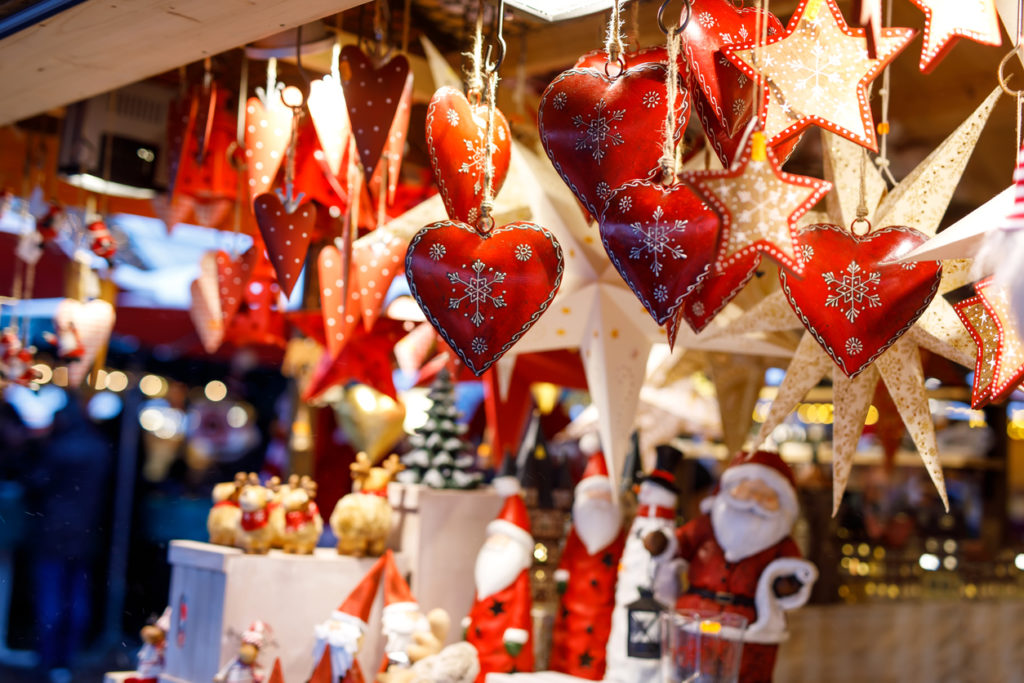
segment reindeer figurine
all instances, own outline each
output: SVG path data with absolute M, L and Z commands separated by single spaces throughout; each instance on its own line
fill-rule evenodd
M 399 463 L 398 455 L 392 454 L 377 467 L 372 467 L 367 454 L 360 452 L 350 467 L 353 479 L 353 491 L 339 500 L 330 518 L 330 525 L 338 539 L 337 548 L 339 554 L 361 557 L 382 555 L 386 549 L 392 523 L 392 511 L 386 496 L 388 483 L 405 467 Z
M 287 553 L 312 554 L 319 540 L 323 530 L 323 520 L 314 499 L 317 493 L 317 484 L 308 476 L 291 475 L 286 485 L 282 486 L 278 499 L 281 507 L 281 513 L 271 516 L 271 522 L 274 527 L 276 539 L 282 549 Z
M 240 526 L 242 513 L 239 503 L 239 492 L 246 482 L 246 476 L 245 472 L 238 472 L 233 481 L 220 483 L 214 486 L 212 494 L 213 505 L 208 515 L 207 522 L 210 543 L 227 546 L 235 546 L 237 542 L 238 530 Z
M 271 516 L 281 509 L 274 499 L 274 492 L 260 483 L 258 476 L 251 472 L 239 492 L 239 503 L 242 513 L 239 524 L 236 544 L 247 553 L 266 554 L 275 542 L 273 527 L 270 523 Z

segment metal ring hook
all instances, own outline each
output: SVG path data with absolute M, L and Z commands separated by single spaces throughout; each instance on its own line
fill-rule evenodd
M 310 79 L 302 64 L 302 25 L 296 27 L 296 47 L 295 51 L 296 61 L 296 66 L 302 80 L 301 85 L 297 86 L 302 96 L 302 101 L 296 106 L 288 105 L 293 111 L 297 115 L 307 102 L 310 90 Z
M 673 35 L 678 36 L 684 31 L 688 24 L 692 15 L 692 5 L 690 0 L 684 0 L 685 18 L 681 11 L 679 26 L 672 31 Z M 670 31 L 664 22 L 664 14 L 672 0 L 664 0 L 659 9 L 657 17 L 659 27 L 665 35 L 669 35 Z
M 1004 71 L 1010 60 L 1017 55 L 1024 55 L 1024 42 L 1022 44 L 1014 47 L 1004 56 L 1000 62 L 997 72 L 997 79 L 1002 90 L 1011 97 L 1015 97 L 1024 94 L 1024 90 L 1020 91 L 1015 91 L 1008 87 L 1008 82 L 1012 75 L 1006 75 Z
M 504 0 L 498 0 L 497 9 L 495 36 L 495 41 L 498 47 L 498 51 L 496 61 L 492 63 L 490 60 L 492 46 L 489 46 L 484 66 L 484 71 L 489 74 L 495 74 L 502 64 L 506 53 L 506 44 L 503 35 Z

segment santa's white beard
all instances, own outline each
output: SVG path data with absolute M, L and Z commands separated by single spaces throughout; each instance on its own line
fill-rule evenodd
M 744 501 L 735 499 L 727 492 L 723 492 L 716 496 L 711 509 L 711 521 L 715 539 L 723 551 L 727 561 L 735 562 L 755 554 L 774 545 L 787 536 L 793 524 L 782 511 L 767 511 L 753 501 Z
M 382 630 L 387 639 L 385 651 L 390 655 L 394 653 L 407 653 L 408 648 L 412 643 L 414 634 L 421 632 L 429 632 L 430 625 L 425 616 L 417 610 L 400 610 L 390 612 L 386 609 L 382 617 Z
M 518 543 L 504 537 L 491 537 L 482 546 L 477 556 L 474 574 L 478 598 L 483 599 L 508 587 L 530 563 L 528 551 Z
M 577 500 L 573 506 L 573 522 L 576 532 L 586 549 L 588 554 L 593 555 L 607 547 L 617 536 L 621 527 L 621 515 L 617 505 L 612 501 L 599 498 L 588 498 L 584 497 Z

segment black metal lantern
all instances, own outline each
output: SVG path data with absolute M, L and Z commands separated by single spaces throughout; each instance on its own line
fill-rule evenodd
M 661 654 L 661 639 L 660 616 L 667 609 L 664 605 L 654 598 L 652 590 L 639 588 L 640 597 L 627 606 L 628 632 L 627 651 L 628 657 L 642 659 L 658 659 Z

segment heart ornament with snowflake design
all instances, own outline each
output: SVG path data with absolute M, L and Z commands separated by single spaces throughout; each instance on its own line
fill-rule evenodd
M 628 181 L 652 178 L 659 170 L 662 134 L 666 115 L 666 65 L 656 63 L 645 63 L 626 70 L 612 78 L 602 70 L 588 68 L 567 70 L 558 76 L 543 93 L 539 110 L 539 128 L 543 146 L 559 175 L 593 216 L 599 217 L 610 192 Z M 677 109 L 676 141 L 690 116 L 688 94 L 680 81 Z
M 431 323 L 472 372 L 479 376 L 515 344 L 547 309 L 561 283 L 563 264 L 561 247 L 549 231 L 531 222 L 513 222 L 484 233 L 465 223 L 454 221 L 442 221 L 426 226 L 412 238 L 406 257 L 406 272 L 411 292 Z
M 621 276 L 657 323 L 661 325 L 672 318 L 687 296 L 709 272 L 716 253 L 719 228 L 719 219 L 688 186 L 680 184 L 668 186 L 647 181 L 632 181 L 616 189 L 609 197 L 600 221 L 600 233 L 606 252 Z
M 463 93 L 455 88 L 445 86 L 436 91 L 429 104 L 426 121 L 426 137 L 432 169 L 449 218 L 473 224 L 477 221 L 484 190 L 485 145 L 487 105 L 471 105 Z M 495 108 L 491 147 L 493 196 L 497 194 L 503 184 L 510 164 L 511 138 L 507 121 L 501 112 Z
M 803 324 L 847 376 L 855 377 L 904 334 L 924 312 L 936 294 L 941 276 L 941 262 L 923 261 L 900 264 L 895 262 L 928 239 L 924 234 L 912 228 L 898 226 L 884 227 L 862 237 L 834 224 L 811 225 L 800 232 L 801 255 L 805 264 L 803 277 L 787 274 L 786 269 L 780 269 L 780 284 L 791 306 Z

